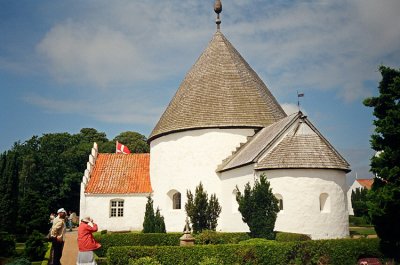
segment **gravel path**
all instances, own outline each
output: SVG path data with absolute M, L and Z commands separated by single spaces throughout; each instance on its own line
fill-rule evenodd
M 61 264 L 64 265 L 76 265 L 76 260 L 78 252 L 77 237 L 77 228 L 74 228 L 72 232 L 66 232 L 66 236 L 65 243 L 61 260 Z

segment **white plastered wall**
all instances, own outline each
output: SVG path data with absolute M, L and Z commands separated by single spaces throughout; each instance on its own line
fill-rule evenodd
M 348 207 L 349 211 L 349 215 L 354 215 L 354 213 L 351 200 L 351 196 L 353 189 L 354 191 L 358 188 L 363 188 L 363 186 L 356 180 L 354 180 L 353 184 L 350 186 L 347 192 Z
M 314 239 L 341 238 L 349 236 L 346 190 L 347 192 L 345 172 L 339 170 L 321 169 L 285 169 L 283 170 L 270 170 L 265 172 L 274 194 L 280 194 L 283 199 L 283 210 L 279 212 L 277 218 L 275 226 L 276 231 L 299 233 L 310 235 Z M 233 193 L 237 184 L 240 191 L 244 191 L 244 186 L 248 181 L 252 187 L 254 183 L 255 176 L 252 172 L 252 165 L 225 172 L 221 174 L 222 184 L 222 205 L 223 211 L 219 222 L 223 231 L 248 231 L 247 225 L 242 222 L 240 213 L 236 212 L 234 208 L 235 203 Z M 320 198 L 321 194 L 328 195 L 324 210 L 320 211 Z M 257 172 L 258 177 L 262 172 Z
M 133 230 L 138 231 L 142 231 L 145 209 L 148 194 L 122 194 L 108 195 L 101 194 L 97 195 L 81 195 L 81 210 L 80 217 L 90 216 L 99 226 L 99 230 L 120 231 L 129 231 Z M 110 201 L 114 199 L 119 199 L 124 200 L 124 217 L 110 217 Z
M 240 144 L 247 141 L 247 137 L 254 134 L 254 129 L 202 129 L 180 132 L 163 136 L 154 140 L 150 144 L 151 149 L 150 170 L 151 182 L 153 190 L 154 207 L 159 207 L 165 219 L 166 227 L 167 231 L 183 231 L 185 222 L 186 214 L 184 208 L 186 201 L 186 191 L 191 190 L 193 194 L 201 181 L 209 196 L 214 192 L 220 199 L 221 187 L 221 181 L 216 171 L 217 166 L 235 150 Z M 171 194 L 175 191 L 181 192 L 181 209 L 172 209 L 172 205 Z

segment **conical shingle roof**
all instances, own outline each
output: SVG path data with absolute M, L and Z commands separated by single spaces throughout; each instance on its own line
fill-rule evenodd
M 219 128 L 240 127 L 261 128 L 269 125 L 285 117 L 286 114 L 261 79 L 220 31 L 217 31 L 208 46 L 187 74 L 181 85 L 149 137 L 149 141 L 166 134 L 185 130 L 207 128 Z

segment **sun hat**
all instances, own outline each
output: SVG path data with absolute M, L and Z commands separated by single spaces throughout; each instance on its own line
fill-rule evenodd
M 66 210 L 63 208 L 59 208 L 61 209 L 58 209 L 57 213 L 61 213 L 62 212 L 66 213 Z
M 88 216 L 86 217 L 85 217 L 82 219 L 80 220 L 87 223 L 91 222 L 91 218 Z

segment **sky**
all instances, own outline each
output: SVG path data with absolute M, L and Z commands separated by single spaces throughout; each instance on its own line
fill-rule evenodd
M 135 131 L 148 136 L 191 67 L 208 44 L 216 30 L 213 0 L 169 0 L 159 1 L 115 0 L 59 1 L 1 0 L 0 8 L 0 153 L 9 150 L 17 140 L 22 143 L 35 135 L 64 132 L 75 134 L 82 128 L 94 128 L 107 134 L 109 140 L 125 131 Z M 364 98 L 377 95 L 380 78 L 378 67 L 384 65 L 398 69 L 400 65 L 400 0 L 298 1 L 222 0 L 221 31 L 262 79 L 288 114 L 297 111 L 297 92 L 305 94 L 300 100 L 300 107 L 310 120 L 351 165 L 352 171 L 348 175 L 348 183 L 355 178 L 370 178 L 369 161 L 374 152 L 370 147 L 369 137 L 374 131 L 372 109 L 361 104 Z

